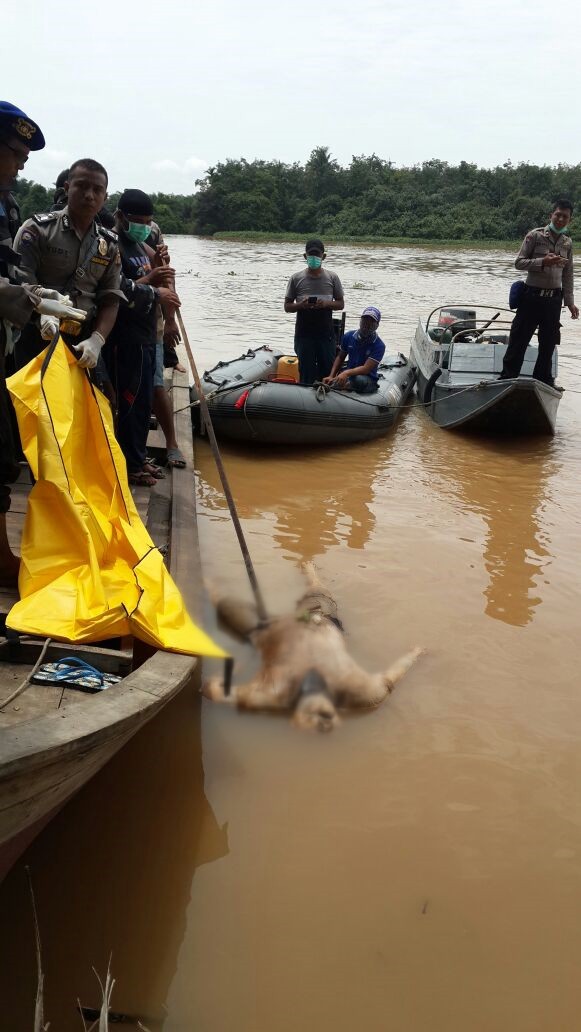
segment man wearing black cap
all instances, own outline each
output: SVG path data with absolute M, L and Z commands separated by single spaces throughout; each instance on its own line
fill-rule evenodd
M 49 211 L 60 211 L 67 205 L 67 194 L 65 186 L 69 179 L 70 170 L 67 168 L 60 172 L 55 182 L 55 191 L 53 197 L 53 203 Z
M 26 282 L 53 288 L 71 297 L 75 305 L 86 313 L 86 320 L 77 344 L 73 343 L 80 327 L 72 325 L 65 328 L 65 339 L 76 349 L 81 367 L 92 369 L 96 366 L 102 346 L 114 325 L 120 300 L 125 299 L 120 287 L 120 261 L 116 234 L 100 225 L 96 218 L 107 197 L 108 176 L 104 167 L 92 159 L 81 159 L 71 165 L 65 187 L 68 202 L 62 210 L 33 216 L 22 225 L 15 240 L 15 248 L 21 255 L 20 267 Z M 27 327 L 16 347 L 16 364 L 19 368 L 40 352 L 59 328 L 54 320 L 42 317 L 38 324 Z
M 0 586 L 13 586 L 17 583 L 19 562 L 10 549 L 6 528 L 6 514 L 10 506 L 10 486 L 19 474 L 13 431 L 13 415 L 5 381 L 5 359 L 7 352 L 12 350 L 14 335 L 38 312 L 58 319 L 71 314 L 83 319 L 84 313 L 78 312 L 65 302 L 57 291 L 20 285 L 17 278 L 19 257 L 12 249 L 13 222 L 18 213 L 12 211 L 10 190 L 17 175 L 27 161 L 30 150 L 38 150 L 44 147 L 44 138 L 38 126 L 23 112 L 8 102 L 0 101 Z
M 323 241 L 311 238 L 306 244 L 304 257 L 308 268 L 292 275 L 287 286 L 284 305 L 285 312 L 296 312 L 294 347 L 299 360 L 300 382 L 311 385 L 329 375 L 335 356 L 335 341 L 333 332 L 332 313 L 344 309 L 343 287 L 337 275 L 322 268 L 322 263 L 326 256 Z
M 124 190 L 119 200 L 115 217 L 118 235 L 122 269 L 121 285 L 128 302 L 120 306 L 117 322 L 105 347 L 104 358 L 117 394 L 118 410 L 116 433 L 127 463 L 129 483 L 150 486 L 155 484 L 157 468 L 146 462 L 146 443 L 152 409 L 158 304 L 179 307 L 179 299 L 170 285 L 175 280 L 175 270 L 167 266 L 152 267 L 151 250 L 144 245 L 151 233 L 153 214 L 153 205 L 150 197 L 139 189 Z

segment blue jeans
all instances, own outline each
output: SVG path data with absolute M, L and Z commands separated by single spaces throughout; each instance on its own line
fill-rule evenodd
M 362 394 L 369 394 L 375 392 L 378 388 L 378 382 L 373 376 L 359 374 L 349 379 L 349 385 L 354 392 Z

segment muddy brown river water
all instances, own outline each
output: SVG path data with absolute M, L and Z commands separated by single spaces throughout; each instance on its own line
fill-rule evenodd
M 418 642 L 428 650 L 390 700 L 375 713 L 345 720 L 330 737 L 305 737 L 282 718 L 232 713 L 185 692 L 84 790 L 37 840 L 0 889 L 0 1029 L 15 1032 L 32 1030 L 35 984 L 33 931 L 24 868 L 29 864 L 35 886 L 45 961 L 46 1016 L 55 1032 L 80 1029 L 75 1000 L 94 1005 L 99 996 L 92 965 L 104 972 L 110 953 L 116 981 L 113 1006 L 164 1032 L 540 1032 L 578 1029 L 581 1004 L 581 738 L 579 549 L 581 533 L 581 328 L 566 316 L 560 356 L 560 382 L 566 388 L 554 438 L 514 442 L 471 439 L 437 429 L 418 405 L 405 412 L 394 433 L 381 440 L 332 452 L 248 452 L 224 446 L 223 454 L 249 546 L 270 608 L 281 613 L 302 591 L 301 560 L 313 559 L 338 600 L 354 656 L 376 670 Z M 292 344 L 292 318 L 281 312 L 286 279 L 301 263 L 299 246 L 222 243 L 177 237 L 171 244 L 185 318 L 201 369 L 262 343 Z M 327 260 L 344 282 L 349 327 L 365 304 L 378 304 L 384 313 L 381 329 L 388 346 L 406 352 L 418 317 L 444 301 L 504 304 L 514 272 L 510 253 L 335 247 Z M 240 555 L 208 447 L 197 447 L 199 526 L 206 575 L 217 589 L 247 593 Z M 250 650 L 237 646 L 239 677 L 253 668 Z

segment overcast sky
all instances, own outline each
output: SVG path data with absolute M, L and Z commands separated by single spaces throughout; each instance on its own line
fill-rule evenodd
M 581 162 L 581 137 L 577 115 L 581 90 L 581 62 L 577 56 L 578 10 L 571 0 L 554 5 L 543 0 L 490 0 L 475 4 L 453 0 L 290 0 L 285 4 L 263 0 L 171 0 L 74 4 L 60 0 L 20 0 L 13 13 L 19 25 L 12 44 L 2 43 L 3 98 L 19 105 L 39 123 L 47 140 L 46 150 L 31 155 L 25 175 L 50 186 L 59 171 L 77 157 L 94 157 L 108 167 L 111 190 L 138 187 L 149 191 L 192 192 L 195 181 L 209 166 L 230 157 L 305 162 L 314 146 L 326 145 L 342 165 L 356 155 L 375 153 L 401 167 L 436 157 L 454 164 L 464 159 L 489 168 L 509 160 L 548 164 Z

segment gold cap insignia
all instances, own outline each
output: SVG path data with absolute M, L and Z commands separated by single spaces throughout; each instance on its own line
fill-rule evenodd
M 29 122 L 22 118 L 18 118 L 14 124 L 13 122 L 13 127 L 18 134 L 28 140 L 31 140 L 33 136 L 37 131 L 37 127 L 33 125 Z

